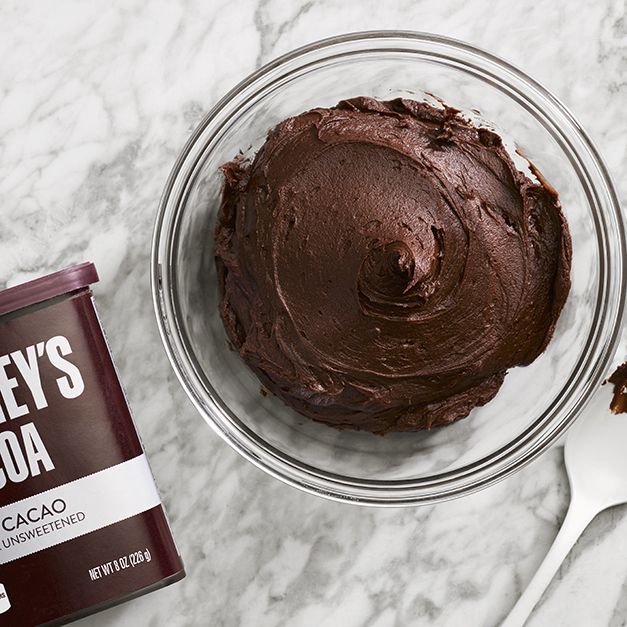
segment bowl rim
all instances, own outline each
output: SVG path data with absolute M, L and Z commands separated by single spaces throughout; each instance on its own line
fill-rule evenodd
M 175 279 L 170 278 L 170 257 L 174 248 L 163 229 L 176 222 L 181 195 L 176 203 L 174 221 L 165 222 L 183 167 L 187 164 L 187 183 L 204 153 L 193 155 L 197 143 L 207 129 L 242 92 L 256 85 L 274 71 L 311 54 L 345 45 L 363 46 L 356 52 L 380 52 L 384 49 L 371 47 L 386 40 L 442 46 L 511 75 L 526 87 L 537 92 L 529 103 L 534 103 L 538 95 L 554 107 L 570 126 L 595 168 L 612 211 L 616 236 L 614 242 L 620 256 L 610 270 L 615 272 L 614 283 L 620 286 L 627 270 L 625 231 L 617 195 L 607 168 L 594 144 L 573 115 L 556 97 L 539 83 L 511 64 L 488 52 L 459 40 L 429 33 L 397 30 L 378 30 L 354 32 L 325 38 L 295 49 L 267 63 L 240 82 L 212 107 L 193 131 L 177 158 L 167 180 L 159 205 L 153 233 L 151 261 L 151 280 L 153 303 L 162 342 L 176 376 L 199 413 L 221 438 L 245 458 L 272 476 L 294 487 L 336 501 L 378 506 L 402 506 L 434 503 L 469 494 L 500 481 L 528 464 L 560 437 L 577 417 L 593 395 L 614 355 L 619 340 L 625 305 L 625 290 L 619 290 L 618 298 L 611 316 L 609 333 L 604 346 L 585 382 L 572 383 L 573 376 L 563 385 L 579 389 L 579 396 L 557 424 L 553 424 L 561 412 L 553 408 L 554 415 L 540 426 L 541 420 L 552 408 L 556 401 L 517 438 L 500 449 L 477 461 L 427 478 L 386 481 L 341 476 L 297 461 L 270 445 L 237 420 L 208 382 L 204 385 L 193 358 L 186 352 L 176 316 L 173 295 Z M 603 258 L 600 259 L 599 293 L 603 285 Z M 577 368 L 582 369 L 583 356 L 578 361 Z M 416 49 L 401 49 L 405 52 L 418 53 Z M 596 231 L 599 217 L 594 215 Z M 607 252 L 610 241 L 602 251 Z M 325 56 L 312 63 L 320 63 Z

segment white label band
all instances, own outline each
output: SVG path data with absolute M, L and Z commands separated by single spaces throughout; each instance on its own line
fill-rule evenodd
M 11 608 L 11 604 L 3 584 L 0 584 L 0 614 L 7 611 Z
M 0 564 L 4 564 L 97 530 L 147 511 L 161 504 L 145 454 L 109 468 L 0 508 Z

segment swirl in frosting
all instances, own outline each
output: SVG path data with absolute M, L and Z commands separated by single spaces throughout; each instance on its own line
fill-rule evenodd
M 418 430 L 451 423 L 494 398 L 509 368 L 531 363 L 547 346 L 570 288 L 570 235 L 555 192 L 546 183 L 533 181 L 517 170 L 496 132 L 474 126 L 455 110 L 401 98 L 386 102 L 363 97 L 340 102 L 336 107 L 315 109 L 286 120 L 273 129 L 252 163 L 238 159 L 223 166 L 226 181 L 215 235 L 218 276 L 222 295 L 221 313 L 230 341 L 267 388 L 300 413 L 335 427 L 377 432 Z

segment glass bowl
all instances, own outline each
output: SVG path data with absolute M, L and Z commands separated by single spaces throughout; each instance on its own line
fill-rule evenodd
M 612 358 L 619 333 L 624 303 L 625 242 L 624 229 L 616 194 L 597 150 L 570 112 L 542 86 L 506 62 L 466 44 L 438 36 L 408 32 L 364 32 L 332 38 L 303 47 L 268 64 L 235 87 L 206 116 L 184 147 L 168 180 L 159 209 L 153 242 L 152 271 L 154 302 L 163 341 L 178 378 L 206 422 L 239 453 L 270 474 L 298 488 L 333 499 L 371 505 L 404 505 L 430 503 L 470 493 L 505 477 L 538 456 L 566 430 L 601 383 Z M 281 120 L 317 106 L 331 106 L 344 98 L 365 95 L 386 99 L 401 96 L 422 99 L 432 93 L 480 123 L 505 132 L 512 154 L 516 150 L 534 163 L 560 195 L 573 240 L 572 289 L 553 338 L 546 351 L 529 367 L 511 369 L 495 399 L 455 424 L 427 432 L 391 434 L 384 437 L 358 432 L 340 432 L 297 415 L 273 395 L 263 396 L 257 379 L 229 346 L 218 311 L 219 299 L 213 255 L 213 231 L 223 180 L 218 168 L 241 151 L 251 155 L 261 146 L 268 130 Z

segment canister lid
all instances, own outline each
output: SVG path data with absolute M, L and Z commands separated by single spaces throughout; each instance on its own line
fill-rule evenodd
M 98 274 L 94 264 L 90 262 L 85 262 L 28 282 L 0 291 L 0 316 L 88 286 L 99 281 Z

